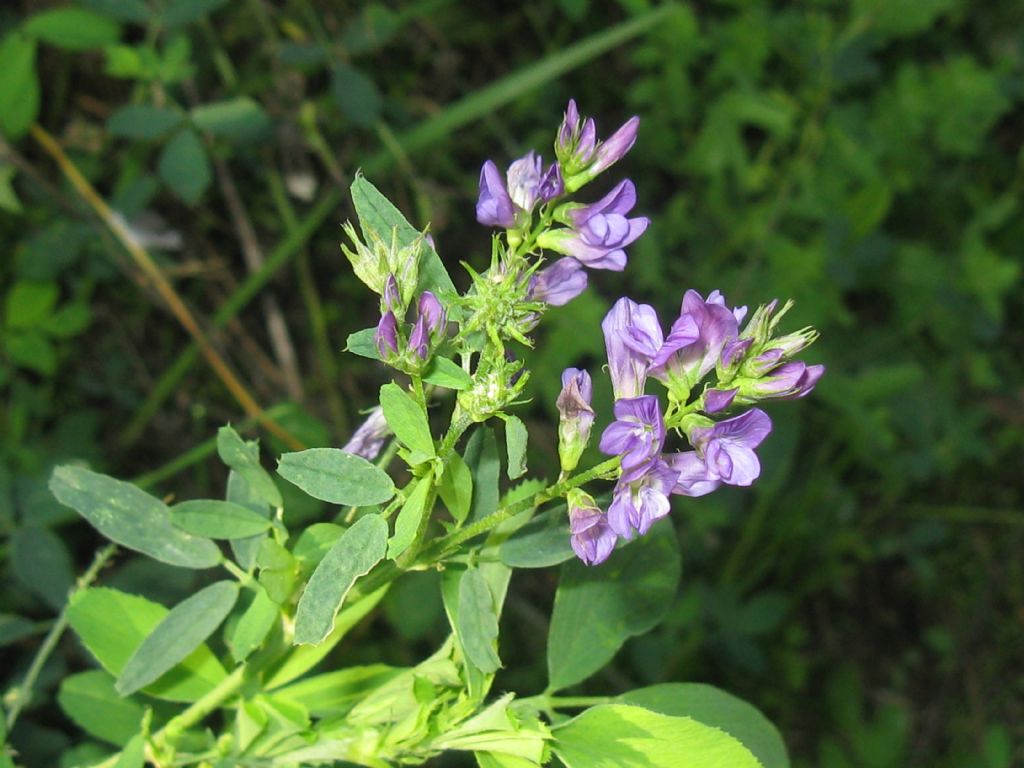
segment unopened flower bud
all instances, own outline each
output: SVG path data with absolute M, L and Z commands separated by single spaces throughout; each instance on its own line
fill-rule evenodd
M 397 321 L 393 312 L 387 311 L 382 315 L 375 332 L 374 339 L 378 352 L 384 361 L 398 353 L 398 334 Z
M 592 392 L 592 383 L 590 375 L 586 371 L 568 367 L 562 374 L 562 389 L 556 402 L 559 413 L 559 457 L 562 471 L 567 473 L 575 469 L 583 452 L 588 444 L 595 415 L 591 406 Z

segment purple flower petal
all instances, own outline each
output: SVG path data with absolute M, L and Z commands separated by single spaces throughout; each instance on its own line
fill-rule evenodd
M 481 170 L 479 185 L 479 197 L 476 207 L 477 221 L 486 226 L 506 228 L 515 227 L 515 208 L 506 188 L 505 182 L 493 161 L 487 160 Z
M 540 301 L 552 306 L 562 306 L 581 294 L 587 288 L 588 280 L 586 272 L 576 258 L 566 257 L 556 261 L 535 274 L 530 281 L 528 296 L 531 300 Z

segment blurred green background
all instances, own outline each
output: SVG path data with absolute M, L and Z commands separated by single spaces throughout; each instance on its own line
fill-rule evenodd
M 231 420 L 277 453 L 288 445 L 255 425 L 192 343 L 181 321 L 185 310 L 245 388 L 282 428 L 307 445 L 341 445 L 384 380 L 383 369 L 342 352 L 346 335 L 375 322 L 376 302 L 351 275 L 338 247 L 349 206 L 346 187 L 359 167 L 420 227 L 428 223 L 456 283 L 466 284 L 458 263 L 486 264 L 490 234 L 474 222 L 477 173 L 487 157 L 503 166 L 532 147 L 547 155 L 569 97 L 607 134 L 633 113 L 643 118 L 638 145 L 610 176 L 633 178 L 652 227 L 633 249 L 625 275 L 592 273 L 591 292 L 547 316 L 531 365 L 532 470 L 554 476 L 554 400 L 562 367 L 603 362 L 600 317 L 622 293 L 672 313 L 685 289 L 722 289 L 730 303 L 756 305 L 775 297 L 797 299 L 788 327 L 815 324 L 823 336 L 807 357 L 829 371 L 810 399 L 769 409 L 777 428 L 763 448 L 765 471 L 757 487 L 676 502 L 673 515 L 685 563 L 679 595 L 664 625 L 627 645 L 611 669 L 580 690 L 607 693 L 667 679 L 710 682 L 752 701 L 780 726 L 798 766 L 1007 768 L 1024 764 L 1024 306 L 1021 300 L 1024 167 L 1024 4 L 1007 0 L 810 0 L 800 3 L 715 0 L 669 6 L 637 0 L 532 2 L 486 5 L 438 0 L 367 5 L 319 0 L 81 0 L 72 6 L 22 0 L 0 8 L 0 298 L 0 568 L 0 691 L 15 685 L 99 540 L 46 493 L 51 465 L 74 459 L 180 499 L 220 491 L 224 480 L 209 440 Z M 435 585 L 426 575 L 403 581 L 345 658 L 410 663 L 428 652 L 445 633 Z M 72 638 L 64 638 L 13 737 L 26 765 L 74 766 L 90 752 L 53 700 L 61 677 L 89 663 Z M 518 574 L 503 623 L 504 688 L 530 694 L 544 686 L 543 651 L 555 572 Z M 101 579 L 169 602 L 195 588 L 192 575 L 122 557 Z M 324 510 L 292 499 L 290 520 L 316 519 Z M 117 232 L 147 251 L 124 249 Z M 184 303 L 170 312 L 168 289 Z M 162 277 L 142 265 L 148 253 Z

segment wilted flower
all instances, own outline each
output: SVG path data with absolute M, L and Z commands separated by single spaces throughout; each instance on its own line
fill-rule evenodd
M 568 209 L 564 217 L 571 227 L 544 231 L 538 239 L 538 244 L 542 247 L 574 257 L 589 268 L 620 271 L 625 268 L 627 257 L 624 248 L 632 243 L 644 233 L 650 221 L 645 217 L 626 218 L 626 214 L 636 205 L 636 189 L 631 181 L 623 180 L 602 199 L 592 204 Z
M 562 472 L 571 472 L 577 465 L 580 457 L 588 444 L 595 415 L 591 406 L 592 390 L 591 376 L 584 370 L 569 368 L 562 373 L 562 389 L 557 399 L 556 404 L 559 414 L 559 455 Z
M 579 489 L 572 489 L 567 495 L 568 511 L 571 537 L 570 542 L 574 552 L 586 565 L 596 565 L 605 561 L 614 549 L 618 536 L 611 529 L 607 517 L 596 504 L 592 496 Z

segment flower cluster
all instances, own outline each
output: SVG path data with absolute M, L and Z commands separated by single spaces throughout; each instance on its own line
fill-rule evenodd
M 620 472 L 607 513 L 596 511 L 592 500 L 575 497 L 570 502 L 569 516 L 574 550 L 586 564 L 599 564 L 610 554 L 617 539 L 646 534 L 652 524 L 670 512 L 669 495 L 702 496 L 723 485 L 750 486 L 761 473 L 756 450 L 772 430 L 771 419 L 757 407 L 717 422 L 710 417 L 734 407 L 769 399 L 793 399 L 811 392 L 825 368 L 790 359 L 817 338 L 812 328 L 775 338 L 774 331 L 791 302 L 776 314 L 777 302 L 758 308 L 741 332 L 740 326 L 747 314 L 746 307 L 730 308 L 717 290 L 705 299 L 692 289 L 685 293 L 680 311 L 665 335 L 655 309 L 623 297 L 614 305 L 602 323 L 615 402 L 613 422 L 602 433 L 599 450 L 620 459 Z M 664 412 L 657 396 L 644 393 L 648 379 L 658 380 L 667 389 L 668 407 Z M 686 438 L 692 450 L 666 453 L 665 444 L 670 431 Z M 714 370 L 717 381 L 694 396 L 697 386 Z M 581 375 L 571 368 L 562 381 L 571 383 Z

